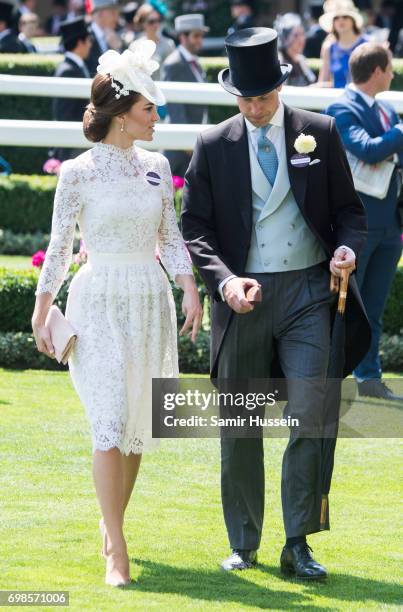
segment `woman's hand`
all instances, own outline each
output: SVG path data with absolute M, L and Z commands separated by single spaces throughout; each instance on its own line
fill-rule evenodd
M 183 288 L 184 292 L 182 303 L 182 313 L 185 315 L 186 319 L 182 327 L 179 332 L 179 336 L 183 336 L 187 330 L 191 329 L 188 335 L 191 337 L 191 341 L 194 343 L 201 326 L 203 311 L 199 296 L 198 290 L 193 277 L 189 275 L 181 275 L 182 278 L 176 278 L 176 283 Z
M 52 293 L 46 292 L 44 293 L 40 293 L 36 298 L 35 306 L 31 321 L 33 333 L 38 351 L 43 353 L 49 357 L 54 358 L 54 348 L 51 339 L 49 330 L 45 324 L 46 318 L 53 301 Z
M 32 325 L 33 333 L 37 347 L 38 351 L 43 353 L 49 357 L 55 359 L 54 348 L 51 339 L 50 332 L 44 323 L 36 321 L 35 319 L 32 319 Z

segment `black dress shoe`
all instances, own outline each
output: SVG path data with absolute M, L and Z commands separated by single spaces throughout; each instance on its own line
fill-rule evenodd
M 312 550 L 308 544 L 304 542 L 288 547 L 284 546 L 281 556 L 280 562 L 282 574 L 292 575 L 298 578 L 309 580 L 317 580 L 326 579 L 327 575 L 326 569 L 321 565 L 315 561 L 310 553 Z
M 368 379 L 361 382 L 357 382 L 359 396 L 367 397 L 371 397 L 375 398 L 388 400 L 393 401 L 403 401 L 403 396 L 395 395 L 391 389 L 380 379 Z
M 225 571 L 240 570 L 249 569 L 255 566 L 257 562 L 257 550 L 246 550 L 234 549 L 230 557 L 223 561 L 221 565 L 221 569 Z

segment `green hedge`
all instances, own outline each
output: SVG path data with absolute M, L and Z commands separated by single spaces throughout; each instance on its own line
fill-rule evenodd
M 30 270 L 18 270 L 0 269 L 0 332 L 31 332 L 31 319 L 35 302 L 35 291 L 39 274 L 37 269 L 33 268 Z M 55 303 L 64 311 L 66 305 L 68 288 L 72 277 L 70 272 L 56 299 Z
M 37 231 L 33 233 L 15 233 L 10 230 L 4 229 L 0 229 L 0 255 L 9 255 L 30 256 L 38 250 L 46 250 L 50 239 L 50 234 Z M 74 251 L 78 251 L 80 242 L 79 237 L 76 235 L 74 242 Z
M 384 314 L 383 329 L 386 334 L 393 335 L 403 334 L 403 267 L 399 267 L 397 271 L 394 279 Z
M 10 230 L 4 229 L 0 229 L 0 255 L 19 255 L 30 256 L 37 251 L 46 249 L 50 239 L 50 235 L 42 232 L 28 233 L 15 233 Z
M 0 74 L 26 75 L 33 76 L 53 76 L 56 67 L 62 60 L 62 55 L 18 54 L 0 54 Z M 27 96 L 16 96 L 0 95 L 0 117 L 5 119 L 52 120 L 52 101 L 51 97 Z M 43 164 L 48 157 L 48 147 L 24 147 L 0 146 L 0 153 L 11 165 L 13 171 L 23 174 L 41 174 Z
M 67 366 L 61 366 L 55 361 L 38 352 L 32 334 L 25 332 L 0 332 L 0 367 L 19 369 L 67 370 Z M 206 331 L 201 330 L 195 347 L 188 339 L 180 338 L 179 343 L 179 365 L 181 373 L 209 373 L 209 336 Z M 381 340 L 381 353 L 383 370 L 393 372 L 403 372 L 403 340 L 401 335 L 388 336 L 384 334 Z
M 0 74 L 14 74 L 36 76 L 52 76 L 57 66 L 62 59 L 62 55 L 16 54 L 0 54 Z M 0 96 L 0 118 L 13 119 L 52 120 L 51 99 L 44 97 Z M 0 147 L 0 155 L 6 158 L 11 165 L 14 172 L 25 174 L 37 174 L 42 172 L 42 167 L 48 156 L 48 148 Z M 201 59 L 209 82 L 217 83 L 217 73 L 228 65 L 225 57 L 211 58 L 205 57 Z M 215 124 L 233 115 L 235 111 L 234 107 L 210 106 L 209 111 L 210 123 Z M 403 60 L 396 58 L 393 62 L 395 77 L 393 81 L 393 89 L 397 91 L 403 91 Z M 320 60 L 311 59 L 307 62 L 317 74 L 320 67 Z
M 26 271 L 11 271 L 7 269 L 0 269 L 0 367 L 31 368 L 61 369 L 55 362 L 38 353 L 32 344 L 31 319 L 35 301 L 35 290 L 38 278 L 38 270 L 34 269 Z M 385 333 L 382 338 L 381 349 L 383 367 L 388 370 L 403 371 L 403 318 L 401 306 L 401 300 L 403 284 L 403 269 L 398 269 L 385 315 Z M 209 302 L 206 290 L 197 274 L 196 279 L 205 311 L 202 329 L 194 346 L 188 337 L 179 337 L 179 364 L 181 373 L 207 373 L 209 369 Z M 70 271 L 55 301 L 64 313 L 66 304 L 68 288 L 73 275 Z M 185 319 L 181 311 L 182 291 L 173 287 L 179 329 Z
M 67 368 L 59 365 L 55 361 L 38 352 L 32 335 L 31 320 L 35 302 L 35 294 L 39 273 L 37 269 L 27 270 L 18 270 L 0 269 L 0 367 L 61 370 Z M 187 336 L 179 338 L 178 350 L 179 354 L 179 365 L 181 373 L 206 373 L 209 369 L 209 338 L 208 323 L 199 333 L 195 346 Z M 64 312 L 66 307 L 68 288 L 74 274 L 70 271 L 54 303 Z M 178 322 L 178 329 L 183 325 L 184 317 L 181 311 L 181 303 L 182 293 L 178 288 L 173 288 Z M 206 291 L 202 284 L 200 290 L 201 301 L 205 301 Z M 208 308 L 205 316 L 208 318 Z
M 17 233 L 23 233 L 40 231 L 49 232 L 52 214 L 53 202 L 57 181 L 56 176 L 25 175 L 13 174 L 9 176 L 0 176 L 0 213 L 1 227 Z

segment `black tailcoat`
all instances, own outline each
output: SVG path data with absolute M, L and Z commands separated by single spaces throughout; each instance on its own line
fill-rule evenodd
M 251 240 L 252 224 L 252 191 L 247 130 L 242 114 L 238 115 L 200 134 L 185 179 L 181 220 L 183 234 L 194 264 L 199 270 L 212 298 L 211 377 L 216 377 L 220 347 L 233 313 L 227 304 L 222 301 L 217 290 L 219 283 L 230 274 L 245 276 L 245 267 Z M 359 266 L 359 253 L 366 237 L 366 218 L 363 206 L 355 190 L 346 155 L 333 117 L 285 106 L 284 121 L 289 180 L 294 197 L 306 222 L 330 258 L 337 246 L 346 245 L 355 251 Z M 345 376 L 351 372 L 367 352 L 370 340 L 370 328 L 353 273 L 351 278 L 346 310 Z M 293 166 L 289 160 L 295 152 L 294 142 L 302 132 L 314 136 L 317 146 L 311 157 L 320 159 L 320 163 L 302 168 Z M 281 375 L 280 365 L 276 361 L 273 365 L 272 376 Z

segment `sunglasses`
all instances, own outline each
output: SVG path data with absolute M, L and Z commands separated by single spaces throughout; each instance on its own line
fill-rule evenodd
M 146 22 L 147 24 L 152 25 L 154 24 L 161 23 L 162 20 L 158 18 L 151 18 L 153 19 L 148 19 Z

